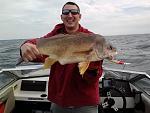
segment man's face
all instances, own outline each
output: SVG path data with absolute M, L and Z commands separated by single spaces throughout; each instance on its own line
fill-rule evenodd
M 66 9 L 66 13 L 68 9 L 70 11 L 67 15 L 67 13 L 66 14 L 62 14 L 61 16 L 61 20 L 62 20 L 66 28 L 68 28 L 72 29 L 73 27 L 73 29 L 77 27 L 79 23 L 80 17 L 81 19 L 81 14 L 77 13 L 71 13 L 71 11 L 72 9 L 72 12 L 76 12 L 78 9 L 76 5 L 65 5 L 63 9 L 65 13 L 65 11 Z

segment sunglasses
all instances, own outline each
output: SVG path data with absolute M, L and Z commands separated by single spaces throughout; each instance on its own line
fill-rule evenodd
M 70 9 L 72 10 L 67 9 L 63 9 L 62 12 L 63 15 L 68 15 L 70 12 L 72 15 L 76 15 L 80 13 L 81 12 L 77 9 Z

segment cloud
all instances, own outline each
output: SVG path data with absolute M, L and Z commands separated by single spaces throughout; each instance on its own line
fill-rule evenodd
M 147 0 L 126 0 L 122 1 L 118 0 L 107 0 L 109 1 L 102 0 L 96 1 L 93 0 L 91 4 L 91 2 L 85 2 L 82 0 L 81 4 L 83 5 L 85 10 L 83 10 L 83 13 L 86 18 L 86 19 L 81 22 L 87 26 L 87 27 L 89 26 L 90 28 L 94 29 L 95 32 L 101 33 L 105 35 L 125 34 L 140 33 L 144 33 L 148 32 L 148 29 L 146 28 L 150 28 L 148 20 L 150 19 L 150 2 Z M 138 26 L 139 28 L 136 27 Z
M 149 0 L 94 0 L 72 0 L 74 1 L 80 6 L 82 15 L 81 24 L 91 30 L 97 33 L 100 33 L 104 35 L 129 34 L 136 33 L 148 33 L 150 28 L 149 19 L 150 21 L 150 4 Z M 61 22 L 60 18 L 61 10 L 62 6 L 69 0 L 54 1 L 56 0 L 5 0 L 1 0 L 0 3 L 0 37 L 5 38 L 22 38 L 39 37 L 45 34 L 51 30 L 53 29 L 54 25 Z

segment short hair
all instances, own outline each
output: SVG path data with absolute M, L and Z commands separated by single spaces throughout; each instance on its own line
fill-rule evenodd
M 76 3 L 72 2 L 67 2 L 67 4 L 66 2 L 62 8 L 62 11 L 66 4 L 67 5 L 73 5 L 77 6 L 77 7 L 80 13 L 80 8 L 79 7 Z

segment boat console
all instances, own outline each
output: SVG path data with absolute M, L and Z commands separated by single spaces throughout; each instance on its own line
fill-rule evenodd
M 132 92 L 128 81 L 119 79 L 111 78 L 103 78 L 101 84 L 102 87 L 100 87 L 100 97 L 101 101 L 100 106 L 101 109 L 100 110 L 104 112 L 105 111 L 107 113 L 107 112 L 111 113 L 120 111 L 127 113 L 131 113 L 134 112 L 134 97 L 133 92 Z
M 106 88 L 111 87 L 118 89 L 121 93 L 123 93 L 125 97 L 132 97 L 133 95 L 133 94 L 130 87 L 129 82 L 130 81 L 118 79 L 112 78 L 107 79 L 103 78 L 102 83 L 102 88 Z M 121 95 L 117 95 L 119 94 L 114 91 L 112 91 L 112 96 L 117 97 Z M 105 96 L 104 94 L 100 94 L 100 95 Z
M 46 112 L 48 113 L 50 109 L 51 103 L 47 100 L 48 90 L 48 82 L 49 70 L 45 71 L 40 70 L 38 71 L 34 71 L 31 73 L 30 74 L 36 76 L 28 77 L 28 76 L 18 80 L 18 87 L 14 92 L 16 100 L 15 106 L 14 113 L 31 113 L 42 112 Z M 22 106 L 26 106 L 27 107 L 22 108 L 22 107 Z M 23 109 L 17 109 L 20 108 L 21 108 Z M 30 75 L 28 74 L 27 74 L 25 75 Z
M 47 81 L 43 81 L 31 80 L 22 80 L 21 82 L 21 86 L 20 90 L 23 91 L 46 91 L 46 85 Z

